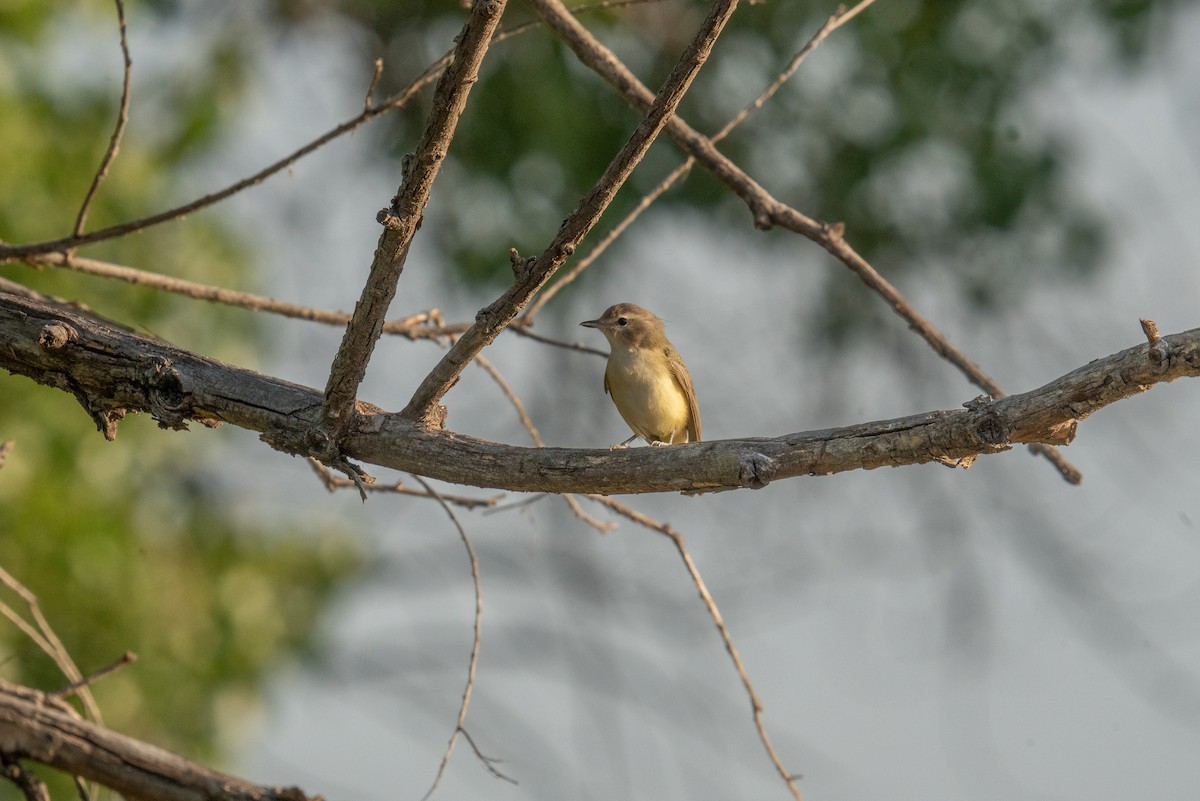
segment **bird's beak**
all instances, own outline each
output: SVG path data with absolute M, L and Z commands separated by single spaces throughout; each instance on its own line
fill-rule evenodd
M 583 327 L 596 328 L 598 329 L 603 327 L 600 319 L 595 320 L 583 321 L 579 325 Z

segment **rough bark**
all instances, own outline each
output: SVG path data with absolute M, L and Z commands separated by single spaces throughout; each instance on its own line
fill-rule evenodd
M 1074 438 L 1078 421 L 1102 407 L 1178 377 L 1200 375 L 1200 328 L 1154 340 L 1094 361 L 1035 390 L 998 399 L 977 398 L 961 409 L 934 411 L 892 420 L 764 438 L 723 440 L 668 447 L 619 450 L 516 447 L 427 428 L 362 402 L 341 448 L 351 458 L 454 483 L 511 490 L 605 494 L 757 488 L 783 478 L 931 462 L 956 463 L 1022 443 L 1067 444 Z M 128 412 L 148 412 L 165 428 L 184 428 L 190 419 L 210 425 L 225 422 L 262 433 L 262 439 L 280 451 L 308 456 L 310 434 L 319 421 L 322 399 L 320 391 L 222 363 L 132 331 L 76 307 L 16 291 L 16 285 L 0 281 L 0 367 L 73 394 L 109 439 L 115 437 L 119 420 Z
M 0 680 L 0 753 L 10 759 L 29 759 L 113 789 L 132 801 L 316 801 L 299 789 L 263 786 L 218 772 L 171 752 L 115 732 L 79 718 L 66 705 L 32 689 Z

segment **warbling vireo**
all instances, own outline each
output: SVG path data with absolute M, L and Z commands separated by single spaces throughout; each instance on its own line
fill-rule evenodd
M 579 325 L 601 330 L 611 346 L 604 377 L 604 387 L 623 418 L 636 434 L 621 444 L 626 445 L 639 436 L 651 445 L 665 445 L 699 441 L 701 437 L 700 415 L 691 377 L 681 358 L 666 336 L 662 320 L 648 310 L 629 302 L 610 306 L 597 320 L 584 321 Z

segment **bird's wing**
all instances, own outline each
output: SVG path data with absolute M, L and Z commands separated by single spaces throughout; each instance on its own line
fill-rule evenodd
M 701 440 L 701 423 L 697 399 L 689 372 L 677 353 L 672 349 L 668 355 L 668 362 L 674 377 L 684 392 L 688 405 L 690 418 L 688 428 L 689 442 L 697 442 Z

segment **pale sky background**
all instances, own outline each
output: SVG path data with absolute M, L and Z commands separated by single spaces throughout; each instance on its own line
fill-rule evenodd
M 759 492 L 625 498 L 631 505 L 683 531 L 757 686 L 775 745 L 809 800 L 1196 798 L 1200 792 L 1200 429 L 1195 425 L 1200 382 L 1181 381 L 1106 409 L 1084 422 L 1066 455 L 1086 476 L 1082 487 L 1067 486 L 1048 465 L 1020 450 L 982 459 L 969 471 L 923 466 L 783 481 Z M 501 514 L 459 513 L 480 554 L 485 606 L 481 660 L 467 729 L 518 787 L 492 779 L 461 742 L 439 790 L 442 799 L 788 799 L 757 738 L 743 688 L 669 541 L 628 524 L 603 537 L 573 518 L 559 499 L 545 499 Z M 246 471 L 224 474 L 239 515 L 333 519 L 360 530 L 374 561 L 369 581 L 348 591 L 326 621 L 326 666 L 294 666 L 274 677 L 260 714 L 230 738 L 230 769 L 260 782 L 292 784 L 334 800 L 421 798 L 455 722 L 471 640 L 472 586 L 463 546 L 439 507 L 416 499 L 327 497 L 302 461 L 270 452 L 245 431 L 212 434 Z M 1192 8 L 1134 81 L 1104 68 L 1085 31 L 1028 110 L 1082 150 L 1074 186 L 1112 217 L 1114 248 L 1098 279 L 1043 279 L 1000 315 L 978 316 L 934 273 L 899 286 L 918 308 L 1011 392 L 1027 391 L 1087 361 L 1142 342 L 1138 317 L 1154 318 L 1164 333 L 1200 326 L 1200 82 L 1200 9 Z M 601 262 L 588 291 L 560 297 L 538 321 L 541 333 L 601 346 L 601 337 L 574 326 L 616 301 L 635 301 L 659 312 L 694 375 L 708 439 L 779 434 L 955 407 L 979 394 L 878 305 L 882 336 L 830 359 L 804 336 L 823 271 L 844 269 L 801 238 L 755 233 L 750 224 L 653 213 Z M 374 218 L 399 183 L 376 129 L 366 127 L 220 210 L 261 248 L 270 295 L 327 308 L 352 308 L 379 232 Z M 369 72 L 340 30 L 315 27 L 263 51 L 246 115 L 230 131 L 227 147 L 181 193 L 223 185 L 353 114 Z M 527 404 L 549 445 L 602 447 L 625 437 L 625 428 L 601 389 L 602 362 L 504 335 L 488 353 Z M 437 305 L 450 320 L 468 319 L 495 295 L 447 285 L 444 258 L 420 238 L 401 281 L 393 317 Z M 308 385 L 321 387 L 341 331 L 273 319 L 270 349 L 254 367 Z M 473 368 L 447 397 L 451 429 L 518 445 L 529 442 L 510 407 L 482 371 Z M 396 410 L 441 352 L 430 344 L 387 340 L 377 349 L 361 398 Z M 141 81 L 183 58 L 165 33 L 147 30 L 131 26 Z M 433 219 L 457 201 L 442 189 L 429 213 Z M 820 50 L 805 68 L 823 76 Z M 252 470 L 256 492 L 240 492 Z

